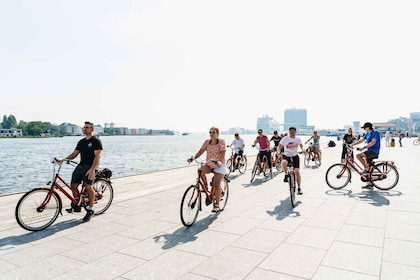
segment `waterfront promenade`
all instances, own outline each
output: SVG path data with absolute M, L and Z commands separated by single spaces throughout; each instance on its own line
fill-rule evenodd
M 360 189 L 363 184 L 355 173 L 351 183 L 344 189 L 337 191 L 330 189 L 325 182 L 325 172 L 330 165 L 339 161 L 341 150 L 340 144 L 332 148 L 322 146 L 323 162 L 319 168 L 305 168 L 301 162 L 303 181 L 303 196 L 298 196 L 299 204 L 295 209 L 291 208 L 287 183 L 283 183 L 283 173 L 275 172 L 274 179 L 265 179 L 260 175 L 250 184 L 250 171 L 255 157 L 249 157 L 248 168 L 245 174 L 232 173 L 229 199 L 225 211 L 212 215 L 210 206 L 199 213 L 198 220 L 192 227 L 186 228 L 181 224 L 179 214 L 180 201 L 186 187 L 194 182 L 196 165 L 140 175 L 113 179 L 115 194 L 114 202 L 106 213 L 95 217 L 88 223 L 80 223 L 84 213 L 67 214 L 63 213 L 51 227 L 41 232 L 28 232 L 18 226 L 14 217 L 15 206 L 21 194 L 0 197 L 0 279 L 214 279 L 361 279 L 365 280 L 384 279 L 420 279 L 420 179 L 418 172 L 420 165 L 420 146 L 413 146 L 412 138 L 403 141 L 404 147 L 385 147 L 383 141 L 380 159 L 391 159 L 395 161 L 400 175 L 400 181 L 393 190 L 385 191 Z

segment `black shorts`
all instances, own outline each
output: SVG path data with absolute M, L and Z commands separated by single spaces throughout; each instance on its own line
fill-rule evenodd
M 370 161 L 374 159 L 378 158 L 379 155 L 372 151 L 365 151 L 364 153 L 367 159 L 368 160 Z
M 259 152 L 259 156 L 261 161 L 263 160 L 263 156 L 265 155 L 267 159 L 268 165 L 269 166 L 271 167 L 272 163 L 271 162 L 271 152 L 267 150 L 268 151 L 261 151 Z
M 299 155 L 298 155 L 291 157 L 283 156 L 283 159 L 287 160 L 288 164 L 291 162 L 291 158 L 293 158 L 293 164 L 294 168 L 300 168 L 300 160 Z
M 234 156 L 235 158 L 239 156 L 242 157 L 243 153 L 243 150 L 239 150 L 237 154 L 236 152 Z
M 72 184 L 76 183 L 80 184 L 83 182 L 84 184 L 91 185 L 93 184 L 93 180 L 89 180 L 87 175 L 86 174 L 89 169 L 90 169 L 91 165 L 78 165 L 75 169 L 72 174 L 71 183 Z

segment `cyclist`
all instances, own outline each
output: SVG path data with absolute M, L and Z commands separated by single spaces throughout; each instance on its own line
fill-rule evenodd
M 252 146 L 253 148 L 258 142 L 259 146 L 259 150 L 258 159 L 259 166 L 261 166 L 261 163 L 264 155 L 266 156 L 270 170 L 271 178 L 272 176 L 272 166 L 270 148 L 270 144 L 269 140 L 267 136 L 263 134 L 263 130 L 262 129 L 258 129 L 258 135 L 254 142 Z M 260 173 L 262 171 L 260 167 Z
M 347 152 L 346 144 L 350 145 L 356 140 L 356 136 L 355 138 L 352 128 L 348 128 L 348 129 L 347 133 L 343 136 L 343 146 L 341 156 L 341 162 L 345 164 Z M 351 156 L 354 157 L 353 151 L 352 150 Z
M 78 201 L 80 195 L 78 187 L 82 182 L 85 186 L 89 197 L 89 205 L 86 209 L 87 212 L 83 219 L 83 222 L 88 222 L 94 214 L 94 209 L 93 209 L 95 198 L 95 193 L 92 185 L 95 178 L 95 171 L 98 167 L 102 151 L 102 144 L 99 138 L 93 136 L 94 127 L 94 123 L 87 121 L 84 122 L 83 133 L 85 134 L 85 138 L 79 140 L 74 151 L 65 158 L 56 159 L 60 162 L 67 160 L 72 160 L 80 154 L 80 162 L 76 167 L 72 174 L 71 183 L 71 187 L 75 200 Z M 72 203 L 71 204 L 71 208 L 65 210 L 68 212 L 81 212 L 81 207 Z
M 317 132 L 318 131 L 314 131 L 313 134 L 305 143 L 306 144 L 311 140 L 313 140 L 312 151 L 313 149 L 314 155 L 312 158 L 312 161 L 314 161 L 317 156 L 318 160 L 320 159 L 319 149 L 320 147 L 320 137 Z
M 274 146 L 271 150 L 272 153 L 277 152 L 277 149 L 278 146 L 283 136 L 281 133 L 279 136 L 278 131 L 274 131 L 274 135 L 271 137 L 270 142 L 273 141 L 274 145 Z M 277 153 L 276 154 L 275 163 L 273 163 L 274 165 L 278 163 L 277 162 L 281 161 L 281 156 L 283 155 L 277 155 Z
M 296 127 L 289 127 L 289 136 L 283 137 L 278 147 L 278 154 L 283 147 L 284 149 L 284 154 L 282 162 L 281 162 L 283 170 L 285 173 L 284 182 L 288 182 L 287 166 L 293 157 L 293 164 L 297 182 L 298 186 L 298 194 L 301 195 L 303 194 L 301 186 L 301 176 L 299 166 L 300 168 L 300 164 L 298 152 L 298 146 L 303 150 L 303 145 L 301 139 L 298 137 L 296 137 Z
M 235 133 L 234 135 L 235 139 L 232 142 L 230 146 L 231 147 L 233 147 L 234 151 L 234 157 L 233 161 L 234 171 L 238 166 L 238 158 L 241 158 L 243 155 L 245 145 L 245 141 L 241 138 L 240 139 L 239 133 Z
M 194 157 L 188 159 L 187 161 L 190 162 L 195 159 L 201 156 L 206 151 L 206 159 L 207 163 L 203 167 L 202 172 L 202 176 L 211 172 L 215 173 L 214 174 L 214 178 L 215 198 L 216 202 L 212 211 L 212 212 L 216 213 L 220 212 L 219 206 L 221 195 L 221 182 L 226 173 L 226 166 L 225 159 L 226 147 L 225 140 L 218 138 L 219 134 L 219 129 L 216 127 L 211 127 L 209 131 L 210 139 L 206 139 L 199 150 Z
M 362 150 L 367 149 L 367 150 L 356 155 L 357 158 L 364 168 L 363 173 L 369 173 L 369 167 L 368 160 L 378 158 L 380 150 L 380 144 L 381 140 L 379 132 L 373 129 L 372 123 L 366 122 L 362 127 L 365 131 L 364 137 L 351 144 L 352 147 L 359 144 L 363 142 L 368 143 L 363 147 L 357 150 Z M 372 188 L 372 186 L 368 184 L 367 186 L 361 188 Z

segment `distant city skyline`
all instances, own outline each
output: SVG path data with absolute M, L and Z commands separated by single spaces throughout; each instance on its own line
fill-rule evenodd
M 259 116 L 268 115 L 284 124 L 283 111 L 289 108 L 307 108 L 308 125 L 313 125 L 317 128 L 336 129 L 355 121 L 385 121 L 409 116 L 407 112 L 418 112 L 420 107 L 413 99 L 420 91 L 418 80 L 420 73 L 420 37 L 416 36 L 420 22 L 418 2 L 410 1 L 398 4 L 376 0 L 359 2 L 329 1 L 272 1 L 256 4 L 250 1 L 230 0 L 215 2 L 183 0 L 175 1 L 100 1 L 49 1 L 2 1 L 0 12 L 0 27 L 2 38 L 0 73 L 0 114 L 16 116 L 18 121 L 46 120 L 56 124 L 67 122 L 82 124 L 86 120 L 101 124 L 114 122 L 118 127 L 166 129 L 175 131 L 204 132 L 214 125 L 224 131 L 237 126 L 254 129 Z

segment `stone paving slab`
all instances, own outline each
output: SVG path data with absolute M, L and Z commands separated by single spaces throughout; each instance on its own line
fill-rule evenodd
M 112 205 L 105 214 L 96 216 L 88 223 L 81 222 L 84 213 L 64 214 L 48 229 L 38 232 L 29 232 L 20 228 L 15 221 L 14 210 L 17 202 L 22 194 L 0 196 L 0 279 L 249 279 L 359 279 L 363 280 L 386 279 L 420 279 L 420 178 L 416 176 L 420 165 L 420 147 L 414 146 L 408 138 L 403 147 L 382 147 L 380 159 L 391 159 L 395 161 L 400 175 L 400 181 L 394 189 L 387 191 L 360 189 L 363 184 L 354 172 L 352 181 L 344 190 L 331 190 L 325 182 L 325 173 L 330 165 L 339 161 L 341 150 L 339 145 L 333 148 L 322 147 L 323 161 L 321 166 L 310 168 L 301 167 L 304 195 L 298 196 L 299 202 L 296 208 L 291 207 L 287 183 L 283 183 L 283 174 L 275 171 L 273 180 L 259 176 L 250 184 L 250 170 L 256 157 L 249 157 L 248 169 L 244 174 L 234 173 L 231 177 L 229 200 L 225 210 L 218 214 L 213 214 L 210 207 L 204 207 L 195 224 L 187 228 L 182 225 L 179 215 L 180 202 L 185 189 L 195 182 L 196 165 L 139 175 L 113 179 L 115 197 Z

